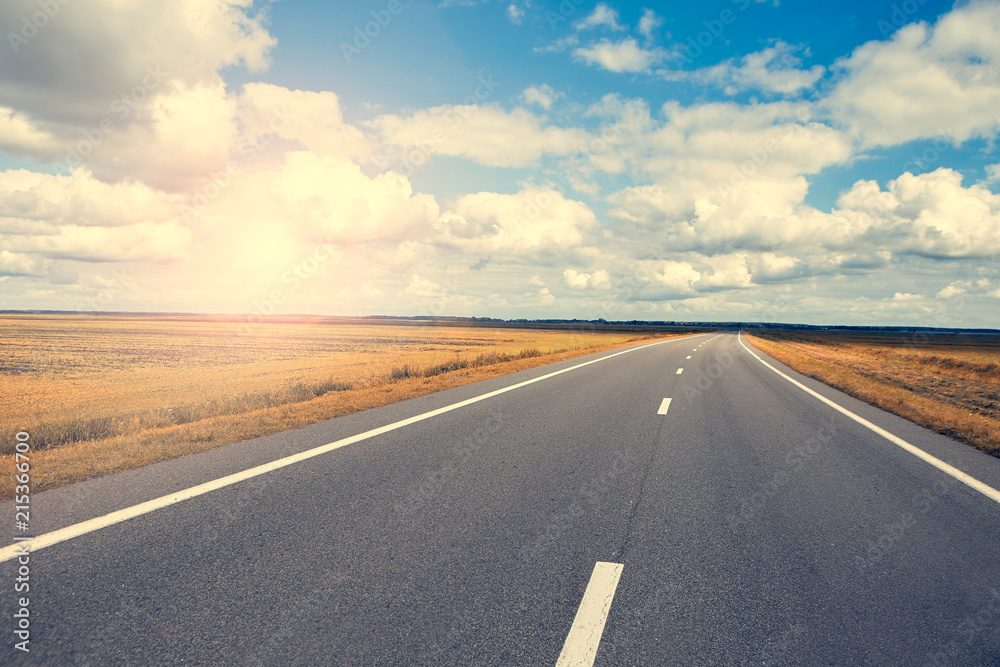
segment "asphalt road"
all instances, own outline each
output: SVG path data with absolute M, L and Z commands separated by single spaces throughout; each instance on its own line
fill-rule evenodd
M 30 556 L 30 654 L 15 649 L 17 559 L 0 564 L 8 629 L 1 664 L 441 665 L 556 665 L 598 562 L 619 564 L 620 579 L 603 601 L 607 624 L 590 634 L 598 665 L 1000 665 L 1000 503 L 920 459 L 781 377 L 744 349 L 733 333 L 672 340 L 574 368 L 610 353 L 575 359 L 34 496 L 31 531 L 38 535 L 562 369 L 567 371 L 35 551 Z M 993 488 L 1000 488 L 1000 461 L 803 378 L 759 352 L 759 357 L 836 403 Z M 13 527 L 13 504 L 2 506 Z

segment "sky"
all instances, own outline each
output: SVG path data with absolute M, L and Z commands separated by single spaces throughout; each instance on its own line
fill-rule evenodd
M 692 321 L 763 321 L 826 324 L 996 327 L 1000 317 L 1000 26 L 1000 2 L 732 0 L 692 3 L 489 0 L 256 1 L 6 0 L 0 12 L 0 309 L 229 313 L 256 319 L 267 314 L 454 316 Z

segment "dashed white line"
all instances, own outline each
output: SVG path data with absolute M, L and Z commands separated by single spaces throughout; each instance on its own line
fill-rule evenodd
M 678 368 L 676 372 L 677 376 L 678 375 L 682 374 L 683 370 L 683 368 Z
M 687 358 L 685 359 L 689 360 L 693 357 L 690 355 L 689 355 L 685 357 Z
M 624 564 L 597 562 L 572 625 L 555 667 L 591 667 L 594 663 L 603 631 Z
M 657 412 L 658 415 L 663 415 L 667 414 L 668 409 L 672 399 L 670 398 L 663 398 L 660 406 Z

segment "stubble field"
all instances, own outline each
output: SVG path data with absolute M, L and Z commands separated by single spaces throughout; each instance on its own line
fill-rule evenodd
M 973 445 L 995 456 L 1000 456 L 1000 337 L 987 335 L 808 332 L 766 332 L 748 336 L 752 343 L 766 353 L 797 371 L 928 428 Z
M 248 335 L 238 335 L 237 323 L 223 318 L 172 316 L 0 315 L 0 398 L 5 408 L 0 418 L 6 436 L 0 448 L 10 474 L 0 477 L 0 498 L 10 498 L 13 490 L 13 434 L 21 430 L 31 434 L 33 489 L 45 489 L 312 423 L 431 392 L 641 340 L 650 336 L 631 332 L 499 328 L 379 323 L 331 323 L 327 320 L 274 322 L 255 325 Z

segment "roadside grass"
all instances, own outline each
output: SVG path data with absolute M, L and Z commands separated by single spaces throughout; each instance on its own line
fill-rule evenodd
M 0 477 L 0 498 L 9 499 L 13 491 L 13 433 L 23 430 L 30 434 L 33 490 L 38 491 L 317 422 L 350 413 L 582 355 L 664 336 L 638 336 L 634 333 L 438 327 L 283 324 L 266 325 L 251 339 L 230 336 L 231 325 L 201 322 L 165 322 L 157 318 L 90 319 L 69 328 L 51 318 L 20 319 L 0 317 L 0 395 L 8 409 L 0 419 L 10 437 L 0 442 L 0 452 L 10 473 Z
M 807 336 L 774 332 L 745 335 L 759 349 L 797 371 L 864 401 L 935 431 L 972 445 L 990 454 L 1000 457 L 1000 346 L 995 339 L 985 339 L 979 344 L 954 345 L 940 344 L 913 345 L 910 338 L 899 336 L 856 340 L 836 334 L 811 334 Z

